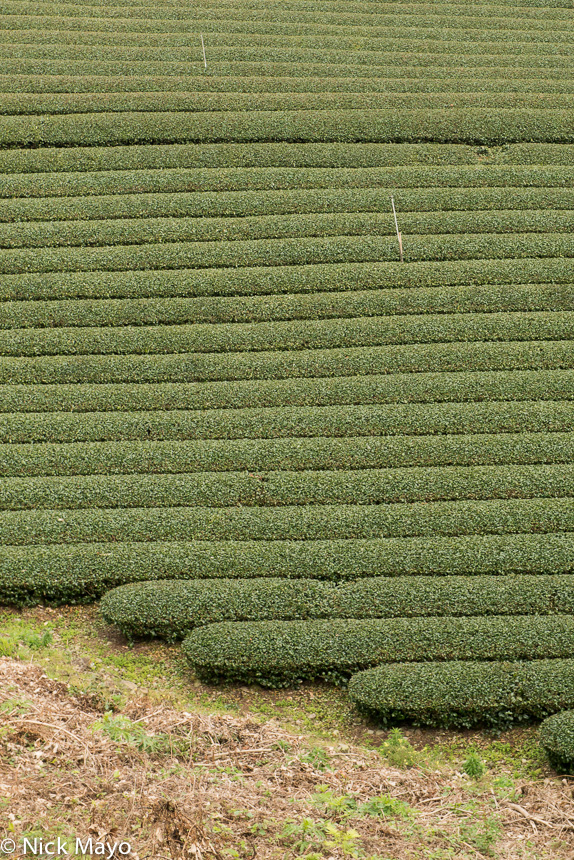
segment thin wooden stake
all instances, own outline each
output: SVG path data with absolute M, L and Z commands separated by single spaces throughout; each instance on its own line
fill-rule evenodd
M 400 260 L 402 262 L 404 262 L 403 253 L 402 239 L 402 235 L 399 230 L 397 217 L 395 207 L 394 198 L 395 197 L 391 196 L 391 200 L 393 213 L 394 217 L 397 236 L 399 246 Z
M 207 65 L 205 48 L 203 36 L 201 33 L 201 39 L 203 55 L 204 63 L 204 67 L 207 68 Z

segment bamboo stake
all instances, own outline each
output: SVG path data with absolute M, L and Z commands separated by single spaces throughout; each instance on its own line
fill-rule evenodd
M 207 68 L 207 65 L 205 48 L 203 36 L 201 33 L 201 39 L 203 55 L 204 63 L 204 67 Z
M 404 262 L 403 253 L 402 239 L 402 235 L 399 230 L 397 217 L 396 213 L 394 200 L 394 196 L 391 196 L 391 200 L 396 230 L 399 247 L 400 259 L 401 262 Z

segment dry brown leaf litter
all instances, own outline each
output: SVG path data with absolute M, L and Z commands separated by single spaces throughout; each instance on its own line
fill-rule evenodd
M 0 662 L 0 823 L 12 829 L 15 838 L 30 831 L 114 841 L 124 839 L 132 844 L 132 858 L 218 860 L 232 856 L 248 858 L 288 858 L 296 856 L 292 844 L 280 835 L 286 822 L 330 817 L 341 829 L 352 826 L 359 832 L 363 854 L 395 859 L 427 857 L 427 850 L 450 849 L 449 857 L 486 856 L 462 838 L 460 805 L 470 800 L 468 781 L 455 773 L 424 773 L 416 767 L 402 770 L 383 766 L 378 754 L 356 747 L 328 747 L 329 769 L 322 769 L 308 757 L 309 740 L 287 732 L 276 722 L 216 714 L 205 716 L 153 705 L 145 698 L 134 698 L 122 713 L 145 728 L 146 735 L 165 739 L 164 749 L 147 751 L 111 739 L 93 725 L 103 716 L 86 697 L 71 695 L 66 685 L 48 678 L 38 665 L 3 658 Z M 571 782 L 547 779 L 522 785 L 521 803 L 475 794 L 471 795 L 502 822 L 504 833 L 495 850 L 500 858 L 543 857 L 574 860 L 574 811 Z M 417 827 L 425 829 L 424 849 L 398 819 L 365 817 L 347 822 L 309 802 L 319 786 L 327 786 L 336 795 L 352 795 L 362 802 L 384 793 L 415 808 Z M 332 858 L 345 857 L 343 850 L 333 848 Z

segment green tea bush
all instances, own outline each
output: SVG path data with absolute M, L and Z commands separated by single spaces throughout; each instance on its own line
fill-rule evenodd
M 78 271 L 114 271 L 191 268 L 279 266 L 396 261 L 398 257 L 396 237 L 330 236 L 299 239 L 276 239 L 224 242 L 182 242 L 85 248 L 17 249 L 6 249 L 0 252 L 0 274 L 16 274 L 31 272 Z M 574 257 L 574 241 L 570 234 L 557 233 L 537 234 L 519 233 L 499 234 L 486 233 L 460 235 L 444 234 L 420 236 L 410 235 L 405 243 L 405 262 L 524 257 Z
M 567 710 L 549 717 L 543 721 L 539 729 L 540 742 L 549 759 L 550 763 L 558 772 L 571 774 L 574 770 L 574 711 Z
M 511 576 L 385 577 L 368 578 L 337 586 L 316 580 L 285 580 L 272 578 L 257 580 L 150 581 L 124 585 L 107 592 L 101 600 L 100 609 L 106 621 L 117 626 L 127 638 L 156 637 L 171 641 L 182 638 L 194 628 L 222 621 L 258 621 L 278 619 L 331 618 L 379 618 L 433 616 L 545 615 L 574 612 L 574 576 L 540 575 Z
M 468 499 L 497 499 L 543 497 L 570 497 L 574 495 L 574 463 L 506 465 L 459 467 L 414 467 L 382 470 L 370 469 L 351 471 L 284 471 L 253 473 L 244 471 L 134 475 L 101 475 L 4 478 L 0 483 L 0 509 L 21 509 L 42 508 L 55 509 L 193 506 L 223 507 L 236 506 L 262 506 L 352 504 L 361 505 L 424 501 L 429 502 Z
M 108 298 L 195 297 L 229 297 L 303 293 L 316 294 L 322 291 L 330 293 L 385 289 L 408 290 L 414 295 L 415 289 L 440 287 L 441 291 L 449 286 L 472 287 L 478 292 L 490 285 L 507 285 L 510 293 L 513 286 L 538 283 L 556 285 L 557 297 L 565 293 L 563 285 L 574 283 L 574 260 L 564 258 L 556 260 L 548 259 L 519 258 L 512 260 L 480 260 L 412 263 L 407 266 L 396 263 L 378 263 L 332 264 L 286 267 L 256 267 L 249 269 L 154 270 L 131 272 L 38 273 L 4 276 L 0 282 L 0 296 L 5 300 L 48 300 L 74 298 L 104 299 Z
M 243 69 L 241 74 L 224 75 L 194 76 L 193 92 L 258 93 L 420 93 L 477 93 L 477 78 L 468 72 L 451 70 L 450 77 L 439 76 L 435 78 L 417 75 L 411 67 L 403 78 L 391 74 L 392 70 L 374 70 L 374 76 L 357 76 L 352 69 L 336 69 L 331 76 L 321 76 L 321 69 L 306 69 L 304 75 L 294 76 L 292 71 L 280 76 L 272 75 L 272 69 L 268 68 L 251 75 Z M 21 92 L 24 84 L 27 93 L 151 93 L 190 92 L 189 74 L 174 75 L 164 74 L 139 75 L 133 72 L 120 76 L 111 74 L 105 69 L 98 75 L 71 75 L 68 70 L 61 74 L 38 74 L 20 75 L 13 69 L 0 78 L 0 93 Z M 480 79 L 480 93 L 570 94 L 574 92 L 574 86 L 569 79 L 553 74 L 551 70 L 534 79 L 522 68 L 516 69 L 489 69 L 489 76 Z M 26 164 L 44 164 L 42 157 L 37 160 L 33 156 Z M 9 160 L 4 172 L 11 172 L 7 167 L 15 163 L 20 170 L 20 159 L 14 162 Z M 141 37 L 149 43 L 149 34 L 132 33 Z M 78 38 L 74 31 L 68 31 L 73 42 Z M 66 35 L 65 31 L 57 30 L 58 40 Z M 30 40 L 38 31 L 29 30 L 27 36 Z M 11 31 L 5 28 L 6 37 L 13 38 Z M 39 33 L 48 42 L 48 32 Z M 534 145 L 541 147 L 553 145 L 543 143 Z M 84 31 L 81 38 L 86 39 L 89 35 Z M 77 169 L 94 169 L 88 166 Z M 541 163 L 546 159 L 539 157 Z
M 569 340 L 557 341 L 532 341 L 480 342 L 480 349 L 475 342 L 464 342 L 340 348 L 320 350 L 273 350 L 257 352 L 156 355 L 95 355 L 20 357 L 0 357 L 0 384 L 44 384 L 165 383 L 244 380 L 273 380 L 297 378 L 323 378 L 360 375 L 433 372 L 574 369 L 574 353 Z
M 419 165 L 456 166 L 481 164 L 476 147 L 460 144 L 303 143 L 271 141 L 263 143 L 238 144 L 230 143 L 216 144 L 132 145 L 113 147 L 91 147 L 87 149 L 48 147 L 41 149 L 13 149 L 2 153 L 0 172 L 11 174 L 25 173 L 86 172 L 105 170 L 134 170 L 248 167 L 307 167 L 356 168 Z M 129 90 L 131 86 L 137 92 L 167 91 L 189 86 L 188 80 L 172 76 L 138 79 L 132 76 L 99 78 L 64 77 L 60 79 L 43 75 L 26 79 L 29 92 L 58 92 L 62 86 L 65 93 L 89 91 L 91 85 L 97 86 L 100 92 Z M 553 165 L 574 166 L 574 149 L 572 145 L 539 143 L 506 145 L 502 157 L 505 165 L 528 164 L 539 167 Z M 234 90 L 272 92 L 277 88 L 290 92 L 302 87 L 304 92 L 309 92 L 309 81 L 304 78 L 235 78 L 210 76 L 194 78 L 194 88 Z M 355 93 L 361 86 L 359 79 L 326 79 L 313 80 L 313 91 L 323 90 L 331 84 L 336 92 L 345 86 Z M 22 77 L 15 75 L 0 78 L 0 92 L 21 91 Z M 527 92 L 548 91 L 548 81 L 528 77 L 521 82 Z M 368 78 L 362 84 L 386 92 L 393 86 L 393 79 Z M 573 82 L 553 79 L 553 92 L 574 92 Z M 508 79 L 481 82 L 486 87 L 508 89 Z M 395 88 L 403 92 L 403 87 L 414 86 L 415 81 L 394 79 Z M 466 85 L 471 92 L 475 89 L 475 80 L 468 78 Z M 10 41 L 14 37 L 9 29 L 4 32 Z M 428 87 L 428 83 L 419 81 L 419 86 Z M 514 80 L 512 85 L 516 88 L 520 81 Z M 58 30 L 58 39 L 65 35 Z M 455 78 L 454 83 L 466 84 Z M 25 34 L 31 38 L 33 30 Z M 517 189 L 507 188 L 510 193 Z
M 171 641 L 183 638 L 192 628 L 222 621 L 256 621 L 262 619 L 297 619 L 329 617 L 332 613 L 331 590 L 327 584 L 312 580 L 289 580 L 270 578 L 246 582 L 234 580 L 192 582 L 172 581 L 153 581 L 122 586 L 106 593 L 100 604 L 100 610 L 107 623 L 116 625 L 130 640 L 136 637 L 157 637 Z
M 233 382 L 88 384 L 0 385 L 0 412 L 13 413 L 15 423 L 19 420 L 16 413 L 101 412 L 129 411 L 218 410 L 290 407 L 321 407 L 397 403 L 479 403 L 484 402 L 563 401 L 574 400 L 574 370 L 519 370 L 510 371 L 439 373 L 415 373 L 271 380 L 260 379 Z
M 356 618 L 435 616 L 543 615 L 557 613 L 574 613 L 574 578 L 570 575 L 537 575 L 427 577 L 423 576 L 365 578 L 333 589 L 334 616 Z
M 389 195 L 399 189 L 417 191 L 428 189 L 433 194 L 438 194 L 440 189 L 461 189 L 466 194 L 472 189 L 506 188 L 531 189 L 558 189 L 571 187 L 574 165 L 509 165 L 503 164 L 469 165 L 415 165 L 365 167 L 221 167 L 146 169 L 128 169 L 64 172 L 0 174 L 0 196 L 7 198 L 69 197 L 93 195 L 113 195 L 188 192 L 263 192 L 314 189 L 387 189 L 385 209 L 388 209 Z M 55 122 L 78 123 L 78 116 L 53 118 Z M 117 116 L 111 115 L 110 122 L 117 123 Z M 24 118 L 12 118 L 13 122 L 24 122 Z M 214 121 L 210 114 L 206 114 L 206 121 Z
M 349 580 L 370 576 L 422 575 L 426 576 L 529 573 L 533 574 L 570 573 L 574 571 L 574 535 L 570 533 L 487 535 L 474 536 L 389 538 L 374 540 L 258 541 L 117 542 L 49 545 L 8 546 L 0 558 L 0 592 L 4 604 L 49 602 L 90 602 L 117 585 L 154 579 L 192 579 L 277 577 L 298 579 Z
M 574 459 L 574 433 L 523 433 L 375 437 L 260 439 L 112 442 L 23 444 L 6 446 L 0 466 L 0 476 L 16 477 L 60 475 L 201 472 L 299 470 L 357 470 L 422 466 L 568 463 Z
M 427 313 L 458 313 L 574 310 L 574 292 L 571 285 L 530 284 L 513 286 L 499 285 L 479 287 L 455 287 L 433 288 L 350 291 L 265 296 L 126 299 L 26 301 L 0 303 L 0 329 L 80 326 L 85 327 L 164 325 L 265 322 L 275 320 L 344 318 Z
M 363 712 L 384 725 L 407 721 L 419 725 L 469 727 L 480 724 L 504 730 L 513 724 L 542 718 L 574 705 L 574 659 L 533 660 L 529 662 L 484 662 L 402 663 L 379 667 L 358 673 L 351 678 L 348 689 L 351 701 Z
M 552 109 L 556 103 L 556 93 L 476 92 L 403 93 L 327 92 L 284 93 L 238 92 L 173 92 L 125 93 L 38 94 L 34 93 L 3 94 L 0 103 L 0 115 L 60 115 L 142 111 L 146 112 L 293 111 L 350 110 L 375 111 L 390 110 L 435 110 L 443 108 L 446 100 L 456 109 Z M 561 93 L 560 105 L 563 110 L 574 108 L 574 93 Z M 51 55 L 69 53 L 69 48 L 57 48 L 49 43 L 43 51 L 33 51 Z M 109 52 L 102 46 L 96 46 L 93 50 L 101 55 Z M 112 46 L 112 60 L 122 50 L 117 46 Z M 29 45 L 24 50 L 12 51 L 12 55 L 30 53 Z M 540 49 L 536 44 L 531 56 L 536 57 Z M 142 57 L 142 48 L 136 48 L 137 60 Z M 501 46 L 506 53 L 510 47 L 507 42 Z M 79 49 L 83 54 L 90 49 L 83 45 Z M 528 55 L 522 44 L 518 49 Z M 158 56 L 162 55 L 162 49 L 156 49 Z
M 248 241 L 299 237 L 306 238 L 317 236 L 388 236 L 396 233 L 391 211 L 364 213 L 323 213 L 227 218 L 148 218 L 69 221 L 46 221 L 0 225 L 0 248 L 16 248 L 135 245 L 200 241 Z M 533 232 L 537 233 L 574 232 L 574 210 L 529 210 L 515 211 L 508 209 L 483 212 L 449 212 L 401 213 L 401 227 L 404 234 L 515 233 Z
M 122 113 L 120 118 L 114 113 L 3 117 L 0 123 L 0 146 L 113 145 L 131 143 L 159 143 L 235 141 L 240 142 L 272 140 L 364 142 L 435 142 L 496 145 L 520 141 L 574 143 L 570 110 L 489 109 L 467 108 L 461 109 L 359 111 L 332 110 L 260 111 L 255 115 L 246 111 Z M 109 62 L 75 62 L 75 71 L 93 74 L 103 69 L 118 74 L 132 73 L 136 67 L 139 72 L 159 72 L 158 64 Z M 26 74 L 57 72 L 58 68 L 69 74 L 70 63 L 46 60 L 18 60 L 18 72 Z M 523 63 L 529 68 L 543 68 L 549 63 L 542 57 L 525 56 Z M 232 72 L 249 69 L 249 62 L 229 65 Z M 11 61 L 0 61 L 0 73 L 12 72 Z M 279 75 L 290 70 L 287 63 L 275 68 Z M 568 60 L 560 67 L 566 75 L 571 71 Z M 182 64 L 181 72 L 190 73 L 189 64 Z M 177 69 L 177 62 L 168 65 L 174 73 Z M 325 70 L 329 75 L 335 67 L 326 65 Z M 365 54 L 365 63 L 373 60 Z M 556 66 L 554 55 L 550 61 Z
M 338 319 L 273 321 L 263 323 L 205 324 L 169 326 L 113 326 L 91 327 L 74 326 L 60 328 L 0 330 L 0 354 L 16 356 L 112 354 L 147 355 L 153 354 L 240 352 L 323 349 L 401 344 L 442 343 L 456 341 L 530 341 L 534 335 L 538 341 L 574 339 L 574 311 L 525 312 L 473 314 L 420 314 Z
M 324 437 L 541 432 L 567 432 L 574 424 L 574 401 L 556 402 L 546 401 L 420 404 L 365 405 L 310 407 L 289 407 L 192 411 L 182 410 L 160 411 L 84 413 L 26 413 L 0 414 L 0 442 L 20 443 L 39 442 L 79 442 L 156 440 L 213 439 L 265 439 L 288 437 Z
M 240 231 L 243 218 L 263 218 L 273 216 L 304 216 L 320 225 L 330 213 L 369 213 L 391 217 L 389 188 L 375 186 L 368 188 L 312 188 L 268 190 L 133 193 L 78 196 L 3 198 L 0 214 L 0 223 L 16 222 L 22 230 L 24 221 L 39 222 L 95 221 L 91 233 L 84 232 L 86 236 L 101 234 L 105 227 L 97 223 L 104 220 L 137 219 L 145 230 L 146 219 L 169 218 L 226 219 L 226 225 L 210 222 L 233 231 Z M 495 217 L 513 219 L 512 224 L 522 223 L 520 219 L 529 219 L 533 225 L 543 216 L 545 228 L 552 224 L 550 210 L 562 211 L 564 220 L 574 208 L 574 189 L 566 187 L 531 188 L 495 186 L 492 187 L 395 189 L 394 195 L 404 232 L 427 233 L 426 218 L 442 219 L 448 228 L 456 216 L 459 228 L 468 222 L 469 212 L 478 216 L 478 226 L 491 224 L 491 231 L 496 228 Z M 49 232 L 57 235 L 81 229 L 71 224 L 54 224 Z M 28 228 L 28 234 L 51 228 L 34 225 Z M 375 270 L 381 278 L 389 273 L 380 266 Z M 412 273 L 397 271 L 399 282 Z M 483 275 L 488 280 L 488 267 L 482 263 Z M 197 221 L 196 230 L 202 230 L 203 221 Z M 443 265 L 440 273 L 444 279 L 446 273 Z M 457 210 L 457 216 L 445 210 Z M 502 263 L 498 263 L 498 269 L 504 271 Z M 538 263 L 539 272 L 544 273 L 542 266 Z M 118 230 L 126 229 L 119 223 Z
M 439 502 L 386 505 L 302 505 L 274 507 L 253 506 L 242 508 L 192 507 L 68 510 L 55 519 L 53 510 L 0 512 L 0 545 L 50 544 L 116 541 L 267 541 L 271 536 L 274 541 L 342 540 L 426 536 L 510 534 L 574 532 L 574 506 L 571 499 L 544 499 Z
M 263 143 L 237 144 L 230 143 L 216 144 L 132 145 L 113 147 L 94 147 L 81 151 L 75 148 L 48 147 L 38 150 L 15 149 L 3 152 L 0 172 L 12 174 L 24 173 L 83 172 L 106 170 L 137 170 L 248 167 L 366 167 L 415 165 L 420 164 L 459 165 L 479 163 L 476 148 L 464 145 L 424 144 L 377 144 L 303 143 L 270 141 Z M 249 83 L 265 92 L 272 92 L 273 83 L 289 90 L 299 79 L 258 78 L 248 79 L 211 77 L 194 79 L 194 88 L 249 87 Z M 67 93 L 88 91 L 93 81 L 103 93 L 110 86 L 115 92 L 134 84 L 134 77 L 82 78 L 64 76 L 62 83 Z M 138 92 L 167 92 L 171 87 L 189 87 L 189 81 L 171 76 L 144 78 Z M 58 92 L 59 80 L 43 75 L 28 80 L 29 92 Z M 539 164 L 552 164 L 558 155 L 551 144 L 532 144 L 535 162 Z M 21 77 L 4 76 L 0 81 L 0 92 L 21 91 Z M 510 145 L 507 152 L 506 161 L 524 157 L 525 145 Z M 560 153 L 572 148 L 559 146 Z M 318 83 L 328 84 L 328 80 L 318 79 Z M 307 92 L 307 82 L 303 78 L 302 83 Z M 349 85 L 353 80 L 343 79 Z M 14 36 L 7 30 L 10 40 Z
M 210 683 L 228 680 L 281 686 L 311 678 L 342 679 L 362 669 L 382 663 L 400 664 L 406 661 L 507 660 L 531 660 L 569 657 L 574 643 L 574 618 L 566 616 L 524 617 L 493 616 L 485 618 L 428 618 L 369 620 L 343 620 L 339 619 L 294 621 L 223 622 L 195 629 L 184 641 L 182 647 L 191 667 L 201 681 Z M 386 678 L 386 667 L 355 678 L 350 698 L 358 704 L 369 703 L 380 688 L 379 678 Z M 416 699 L 406 696 L 405 710 L 415 705 Z

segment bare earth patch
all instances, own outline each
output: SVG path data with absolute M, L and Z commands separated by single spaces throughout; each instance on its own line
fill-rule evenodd
M 86 695 L 72 695 L 66 684 L 48 678 L 39 664 L 4 658 L 0 663 L 0 819 L 4 832 L 18 843 L 23 836 L 77 838 L 114 844 L 123 840 L 130 843 L 133 858 L 218 858 L 363 857 L 392 858 L 497 856 L 507 858 L 574 858 L 574 814 L 571 781 L 554 778 L 517 784 L 511 798 L 504 797 L 454 768 L 389 767 L 376 751 L 342 743 L 324 747 L 310 746 L 309 738 L 288 732 L 274 719 L 263 722 L 250 716 L 205 715 L 180 711 L 135 695 L 119 713 L 105 713 Z

